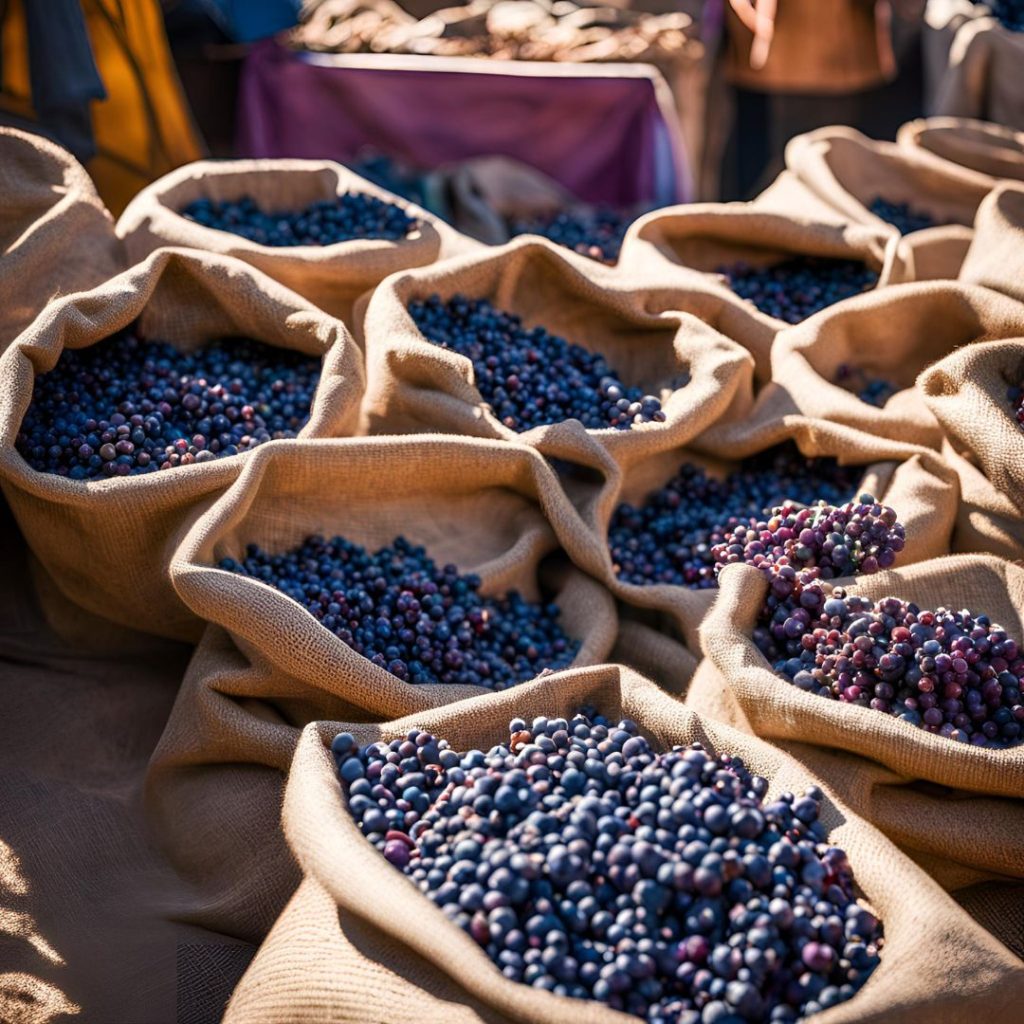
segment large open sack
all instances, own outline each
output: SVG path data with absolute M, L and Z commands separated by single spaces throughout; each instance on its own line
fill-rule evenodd
M 938 158 L 989 176 L 992 188 L 1002 179 L 1024 180 L 1024 132 L 992 122 L 965 117 L 936 116 L 909 121 L 902 125 L 897 134 L 897 144 L 908 149 L 924 149 Z
M 605 472 L 687 441 L 721 418 L 743 417 L 752 402 L 752 362 L 747 352 L 729 338 L 735 333 L 735 307 L 696 279 L 683 286 L 665 275 L 633 275 L 618 272 L 541 239 L 526 236 L 502 247 L 392 277 L 360 304 L 366 315 L 357 312 L 367 361 L 366 426 L 371 433 L 407 433 L 426 430 L 521 442 L 547 455 Z M 503 424 L 480 396 L 471 359 L 426 340 L 408 312 L 408 303 L 435 295 L 446 301 L 457 295 L 490 301 L 496 308 L 519 316 L 527 328 L 538 326 L 605 357 L 624 383 L 660 398 L 666 421 L 635 424 L 629 429 L 588 429 L 576 418 L 516 432 Z
M 789 210 L 784 202 L 762 206 L 759 199 L 756 203 L 692 204 L 658 210 L 636 220 L 626 232 L 619 261 L 624 273 L 642 277 L 674 271 L 682 288 L 700 287 L 712 294 L 730 316 L 719 329 L 751 351 L 760 381 L 770 376 L 770 352 L 775 337 L 787 323 L 763 312 L 731 291 L 721 271 L 737 264 L 768 266 L 800 255 L 860 261 L 879 274 L 876 289 L 906 279 L 907 271 L 897 260 L 899 241 L 891 228 L 845 223 L 838 217 L 819 200 L 820 209 Z M 695 284 L 685 270 L 698 271 L 699 283 Z
M 943 429 L 914 386 L 919 374 L 960 348 L 959 356 L 972 352 L 974 343 L 1024 333 L 1024 305 L 988 289 L 950 282 L 927 282 L 904 285 L 856 297 L 780 333 L 772 350 L 772 382 L 784 390 L 802 414 L 854 427 L 876 435 L 936 448 L 942 443 Z M 880 406 L 861 399 L 856 390 L 874 381 L 883 381 L 893 389 Z
M 942 425 L 954 452 L 984 479 L 973 479 L 963 490 L 974 495 L 974 504 L 1003 520 L 1005 529 L 1018 547 L 1014 550 L 999 552 L 1011 557 L 1021 557 L 1020 545 L 1024 544 L 1024 426 L 1017 421 L 1013 404 L 1008 396 L 1008 388 L 1024 385 L 1024 323 L 1022 319 L 1018 332 L 1023 337 L 972 345 L 955 352 L 922 374 L 918 385 L 925 402 Z M 986 482 L 998 495 L 985 494 Z M 955 465 L 964 476 L 962 461 Z
M 477 246 L 431 213 L 373 184 L 339 164 L 330 161 L 269 159 L 265 160 L 200 161 L 181 167 L 152 183 L 134 198 L 117 222 L 117 231 L 132 262 L 139 262 L 160 246 L 183 246 L 233 256 L 254 266 L 348 324 L 356 298 L 394 272 L 433 263 L 438 259 Z M 233 201 L 250 196 L 264 212 L 297 211 L 317 201 L 332 200 L 350 192 L 363 193 L 398 206 L 418 221 L 408 236 L 403 240 L 355 239 L 322 246 L 273 247 L 254 242 L 242 236 L 198 224 L 182 215 L 182 210 L 195 200 Z
M 87 172 L 70 153 L 42 137 L 9 128 L 0 128 L 0 353 L 53 299 L 95 286 L 117 274 L 126 265 L 112 219 Z
M 481 577 L 481 594 L 497 597 L 515 589 L 529 602 L 544 598 L 558 605 L 565 634 L 581 644 L 572 664 L 591 665 L 606 659 L 618 633 L 614 602 L 604 587 L 572 565 L 551 557 L 563 548 L 571 553 L 585 529 L 560 489 L 556 474 L 535 451 L 520 445 L 438 436 L 308 442 L 256 452 L 231 488 L 191 526 L 174 555 L 170 572 L 176 592 L 196 616 L 224 627 L 248 661 L 261 670 L 267 666 L 374 716 L 407 714 L 489 691 L 478 685 L 408 683 L 356 652 L 295 601 L 267 583 L 217 567 L 223 557 L 241 558 L 251 542 L 274 554 L 292 549 L 312 534 L 338 535 L 373 550 L 400 537 L 423 547 L 435 562 Z
M 967 0 L 927 0 L 923 48 L 925 63 L 925 109 L 928 114 L 985 119 L 994 123 L 1024 130 L 1024 92 L 1020 84 L 1020 69 L 1024 60 L 1024 34 L 1008 30 L 994 17 L 987 6 Z
M 574 560 L 629 606 L 654 612 L 696 652 L 698 629 L 717 593 L 716 589 L 697 589 L 662 583 L 639 585 L 622 581 L 617 574 L 608 544 L 609 526 L 620 502 L 638 506 L 674 476 L 683 463 L 693 463 L 719 478 L 738 468 L 740 459 L 767 451 L 786 442 L 793 442 L 805 458 L 833 457 L 842 465 L 865 467 L 858 488 L 849 495 L 851 501 L 864 491 L 894 508 L 907 531 L 907 544 L 900 556 L 901 565 L 948 554 L 958 506 L 959 487 L 956 472 L 934 450 L 874 436 L 841 424 L 797 414 L 786 394 L 765 390 L 749 421 L 707 431 L 691 445 L 654 455 L 613 478 L 613 484 L 578 510 L 589 528 L 573 551 Z
M 364 379 L 360 354 L 344 326 L 261 272 L 231 257 L 174 249 L 158 251 L 141 264 L 90 290 L 54 302 L 0 358 L 0 485 L 32 550 L 66 597 L 93 613 L 145 631 L 177 639 L 197 639 L 202 624 L 176 597 L 167 570 L 179 530 L 196 510 L 211 502 L 239 474 L 252 452 L 141 475 L 79 481 L 33 469 L 15 447 L 18 431 L 32 399 L 35 379 L 53 368 L 64 350 L 89 347 L 137 321 L 141 337 L 164 340 L 186 351 L 218 338 L 247 337 L 278 347 L 322 357 L 321 379 L 302 436 L 342 436 L 355 431 Z
M 786 165 L 804 184 L 853 222 L 882 229 L 893 227 L 868 209 L 877 197 L 891 203 L 903 203 L 933 218 L 935 225 L 900 237 L 899 243 L 900 260 L 906 265 L 908 279 L 923 280 L 956 277 L 971 238 L 971 227 L 978 206 L 991 187 L 989 176 L 945 162 L 925 151 L 913 151 L 889 142 L 872 140 L 852 128 L 834 125 L 794 137 L 786 146 Z
M 769 779 L 769 794 L 820 784 L 826 792 L 821 815 L 831 841 L 847 852 L 859 890 L 885 925 L 885 944 L 880 965 L 858 995 L 814 1018 L 824 1024 L 891 1020 L 969 1022 L 981 1011 L 1008 1021 L 1022 994 L 1024 969 L 1016 958 L 969 917 L 955 902 L 876 830 L 850 811 L 828 786 L 793 759 L 759 740 L 697 715 L 631 671 L 614 665 L 559 674 L 511 691 L 381 725 L 310 724 L 304 732 L 289 774 L 283 818 L 285 834 L 304 876 L 301 885 L 233 995 L 225 1019 L 228 1023 L 374 1021 L 403 1024 L 408 1021 L 564 1024 L 568 1020 L 598 1024 L 635 1019 L 592 1002 L 574 1001 L 509 981 L 488 959 L 484 951 L 373 849 L 349 815 L 328 745 L 336 732 L 347 728 L 361 744 L 399 736 L 414 727 L 448 739 L 456 750 L 487 747 L 507 739 L 507 723 L 515 716 L 571 715 L 587 704 L 608 716 L 633 718 L 657 749 L 698 741 L 713 751 L 740 755 L 749 769 Z

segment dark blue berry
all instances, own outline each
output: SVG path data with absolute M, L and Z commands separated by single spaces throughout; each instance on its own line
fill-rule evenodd
M 900 390 L 898 386 L 885 379 L 873 377 L 861 368 L 844 363 L 839 366 L 836 371 L 835 383 L 857 395 L 860 400 L 876 407 L 884 407 L 888 400 Z
M 629 216 L 609 207 L 582 207 L 537 218 L 513 220 L 509 227 L 511 235 L 533 234 L 545 237 L 559 245 L 591 258 L 610 265 L 617 261 L 623 238 L 632 220 Z

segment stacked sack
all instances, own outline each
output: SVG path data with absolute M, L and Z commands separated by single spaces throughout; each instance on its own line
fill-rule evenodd
M 729 1024 L 744 1021 L 1014 1020 L 1024 992 L 1019 906 L 1024 828 L 1023 575 L 1024 307 L 1019 258 L 1024 192 L 992 168 L 956 164 L 956 147 L 876 143 L 841 128 L 793 140 L 784 177 L 754 204 L 704 204 L 652 212 L 631 226 L 615 268 L 533 235 L 488 248 L 334 164 L 286 161 L 195 164 L 153 183 L 104 236 L 129 268 L 46 306 L 0 357 L 0 484 L 53 596 L 104 620 L 196 645 L 145 782 L 147 821 L 181 884 L 176 917 L 261 947 L 229 1004 L 225 1021 L 558 1021 Z

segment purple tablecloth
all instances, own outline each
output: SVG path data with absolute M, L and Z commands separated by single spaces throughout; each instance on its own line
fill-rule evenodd
M 241 86 L 238 147 L 241 156 L 325 158 L 346 162 L 368 148 L 428 169 L 474 156 L 496 154 L 517 158 L 547 173 L 583 200 L 627 207 L 641 203 L 664 205 L 690 200 L 692 194 L 671 94 L 657 70 L 647 65 L 588 65 L 492 61 L 483 59 L 377 55 L 328 55 L 292 52 L 272 40 L 256 47 L 247 59 Z

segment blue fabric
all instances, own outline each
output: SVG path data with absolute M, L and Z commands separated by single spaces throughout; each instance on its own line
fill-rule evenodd
M 271 36 L 295 25 L 298 20 L 300 0 L 202 0 L 212 18 L 231 39 L 237 42 L 254 42 Z

